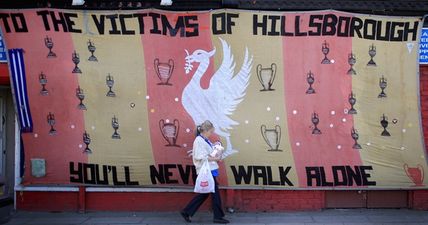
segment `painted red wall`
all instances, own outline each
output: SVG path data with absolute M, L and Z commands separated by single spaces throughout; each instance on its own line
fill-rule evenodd
M 94 211 L 98 210 L 107 211 L 178 211 L 195 195 L 190 192 L 185 193 L 169 192 L 108 192 L 85 192 L 83 190 L 79 192 L 18 192 L 16 201 L 18 210 L 43 211 L 74 211 L 83 210 Z M 232 207 L 240 211 L 256 212 L 271 211 L 306 210 L 319 210 L 325 207 L 325 191 L 302 191 L 244 190 L 221 190 L 222 197 L 225 207 Z M 428 143 L 428 66 L 420 66 L 420 83 L 422 120 L 425 137 L 425 143 Z M 421 210 L 428 210 L 428 190 L 408 191 L 410 208 Z M 211 202 L 207 200 L 202 209 L 207 210 Z

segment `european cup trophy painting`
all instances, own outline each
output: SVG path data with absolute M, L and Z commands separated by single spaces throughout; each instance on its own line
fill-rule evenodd
M 271 67 L 263 68 L 261 64 L 257 65 L 257 76 L 263 88 L 259 91 L 273 91 L 272 87 L 276 74 L 276 67 L 277 67 L 275 63 L 273 63 L 272 62 Z
M 180 125 L 179 126 L 179 121 L 176 119 L 173 120 L 173 122 L 171 122 L 168 120 L 161 119 L 159 122 L 159 127 L 162 135 L 167 142 L 168 143 L 164 146 L 173 147 L 179 147 L 181 146 L 176 143 L 178 137 Z
M 154 69 L 160 81 L 161 82 L 157 84 L 160 85 L 172 85 L 169 81 L 171 78 L 172 74 L 174 70 L 174 61 L 171 59 L 168 60 L 168 62 L 160 62 L 158 58 L 157 57 L 154 61 Z
M 279 125 L 277 125 L 272 129 L 268 129 L 267 130 L 266 125 L 262 125 L 261 128 L 261 132 L 262 136 L 266 143 L 270 148 L 268 151 L 283 151 L 279 149 L 279 148 L 281 136 L 281 129 Z

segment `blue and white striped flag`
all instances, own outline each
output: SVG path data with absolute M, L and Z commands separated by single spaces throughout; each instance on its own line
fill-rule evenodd
M 17 111 L 21 132 L 33 132 L 33 124 L 29 104 L 27 90 L 26 80 L 25 67 L 23 57 L 23 49 L 11 49 L 8 51 L 9 57 L 9 65 L 11 73 L 12 82 L 14 95 L 15 99 L 15 103 L 17 107 Z

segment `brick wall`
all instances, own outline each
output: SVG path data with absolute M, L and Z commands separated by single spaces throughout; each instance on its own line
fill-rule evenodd
M 422 124 L 423 128 L 425 143 L 428 144 L 428 65 L 422 66 L 421 64 L 420 69 L 420 94 L 421 108 Z M 421 190 L 417 191 L 413 191 L 410 196 L 412 196 L 412 208 L 424 210 L 428 210 L 428 190 Z M 427 179 L 428 175 L 425 175 L 425 179 Z M 428 153 L 428 147 L 427 150 Z

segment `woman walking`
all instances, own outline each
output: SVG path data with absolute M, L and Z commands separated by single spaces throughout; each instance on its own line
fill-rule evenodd
M 208 139 L 213 132 L 214 134 L 214 127 L 212 123 L 208 120 L 197 126 L 196 137 L 193 143 L 193 164 L 195 165 L 198 175 L 202 166 L 206 160 L 208 160 L 210 169 L 214 179 L 215 183 L 215 192 L 211 193 L 212 199 L 212 208 L 214 215 L 213 223 L 218 223 L 225 224 L 230 222 L 224 218 L 225 214 L 222 209 L 222 206 L 220 194 L 218 190 L 218 183 L 216 178 L 219 176 L 219 167 L 217 162 L 221 160 L 221 154 L 217 154 L 216 156 L 212 156 L 213 147 L 212 143 Z M 191 221 L 190 217 L 194 215 L 198 209 L 208 197 L 211 194 L 207 193 L 202 193 L 195 196 L 180 213 L 185 220 L 185 221 L 190 223 Z

